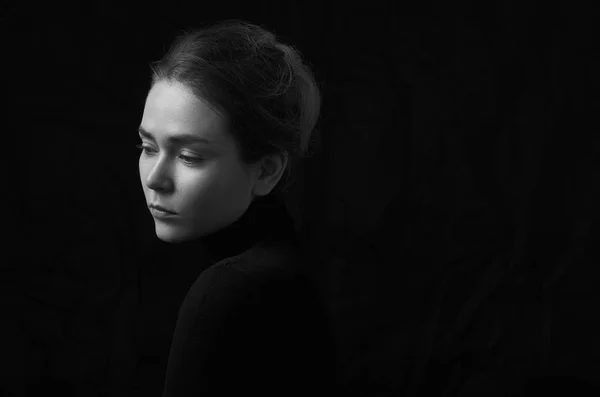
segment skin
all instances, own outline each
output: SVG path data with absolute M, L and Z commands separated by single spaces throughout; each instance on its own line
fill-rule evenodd
M 139 159 L 140 177 L 147 205 L 157 204 L 177 213 L 167 219 L 159 219 L 153 215 L 157 237 L 165 242 L 172 243 L 187 241 L 211 234 L 233 223 L 243 215 L 255 197 L 269 194 L 281 178 L 287 163 L 287 157 L 281 155 L 266 157 L 256 164 L 246 165 L 240 159 L 237 142 L 229 132 L 227 118 L 216 112 L 203 100 L 195 96 L 181 83 L 160 81 L 152 86 L 147 96 L 140 128 L 150 133 L 152 137 L 140 135 L 142 142 L 142 152 Z M 187 134 L 208 139 L 210 143 L 171 143 L 168 138 L 181 134 Z

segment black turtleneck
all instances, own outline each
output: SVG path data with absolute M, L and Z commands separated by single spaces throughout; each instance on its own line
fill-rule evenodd
M 284 203 L 275 196 L 268 196 L 259 198 L 253 202 L 241 218 L 227 227 L 208 236 L 202 238 L 197 241 L 203 248 L 213 261 L 217 261 L 243 253 L 261 241 L 268 238 L 272 240 L 283 241 L 290 243 L 295 242 L 296 236 L 292 218 L 288 213 Z
M 200 270 L 180 305 L 169 351 L 162 397 L 205 396 L 251 394 L 266 396 L 329 394 L 334 375 L 334 346 L 329 334 L 325 311 L 313 286 L 303 274 L 303 259 L 299 254 L 293 222 L 282 202 L 269 196 L 254 202 L 240 219 L 222 230 L 202 238 L 169 247 L 170 257 L 180 263 L 186 263 Z

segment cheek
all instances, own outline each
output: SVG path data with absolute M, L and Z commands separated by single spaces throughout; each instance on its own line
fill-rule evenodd
M 147 194 L 149 189 L 147 185 L 147 179 L 152 169 L 153 164 L 147 159 L 143 159 L 141 155 L 138 164 L 139 178 L 142 189 L 145 194 Z
M 227 205 L 233 199 L 240 196 L 240 181 L 239 176 L 232 174 L 228 167 L 212 167 L 192 173 L 181 173 L 178 185 L 181 192 L 185 192 L 186 199 L 194 203 L 193 206 L 202 206 L 207 205 L 212 206 Z
M 145 188 L 145 184 L 144 182 L 146 178 L 147 174 L 147 165 L 140 156 L 138 163 L 138 167 L 140 179 L 144 188 Z
M 220 181 L 219 175 L 208 169 L 198 169 L 194 170 L 186 169 L 181 169 L 174 178 L 175 188 L 181 200 L 185 201 L 187 205 L 194 207 L 201 206 L 203 202 L 210 200 L 213 196 L 218 195 Z
M 219 191 L 221 195 L 232 196 L 232 195 L 239 196 L 239 193 L 243 191 L 245 187 L 246 182 L 243 176 L 238 168 L 233 164 L 227 164 L 224 167 L 220 168 L 218 178 L 217 176 L 216 181 L 215 189 Z

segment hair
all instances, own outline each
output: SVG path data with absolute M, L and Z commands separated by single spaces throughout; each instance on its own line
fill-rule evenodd
M 247 165 L 255 164 L 264 157 L 277 154 L 287 157 L 288 161 L 281 179 L 274 190 L 276 195 L 285 193 L 294 181 L 293 172 L 299 159 L 313 154 L 309 151 L 319 143 L 319 135 L 316 128 L 320 113 L 321 99 L 320 90 L 312 72 L 297 49 L 278 40 L 275 34 L 261 27 L 239 19 L 229 19 L 201 29 L 186 29 L 174 42 L 162 60 L 151 63 L 152 74 L 152 85 L 160 81 L 176 82 L 184 85 L 197 97 L 205 101 L 211 108 L 227 118 L 232 134 L 240 153 L 241 161 Z

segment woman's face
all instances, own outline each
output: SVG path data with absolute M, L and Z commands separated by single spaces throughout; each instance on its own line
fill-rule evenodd
M 140 136 L 143 148 L 139 160 L 140 177 L 147 205 L 159 205 L 175 213 L 165 217 L 150 210 L 154 219 L 157 237 L 166 242 L 181 242 L 210 234 L 234 222 L 246 211 L 252 200 L 254 183 L 258 175 L 257 168 L 244 165 L 239 158 L 237 146 L 232 136 L 228 133 L 226 120 L 190 92 L 182 84 L 159 81 L 151 89 L 147 97 L 140 127 Z

